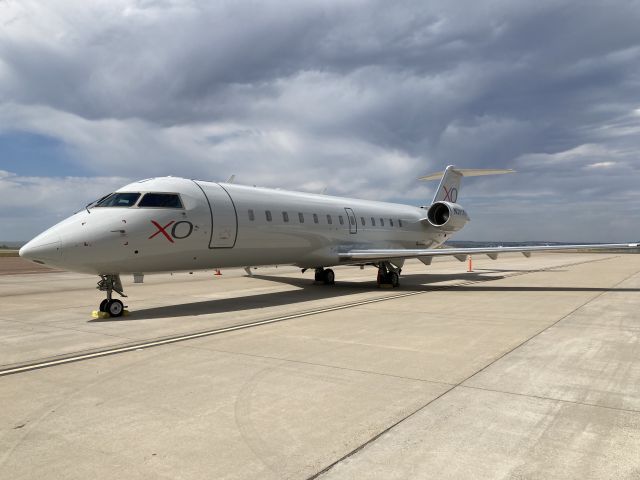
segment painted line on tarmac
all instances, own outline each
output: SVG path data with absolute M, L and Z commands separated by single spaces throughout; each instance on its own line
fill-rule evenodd
M 70 355 L 65 357 L 49 360 L 40 361 L 0 370 L 0 377 L 71 363 L 160 346 L 251 328 L 340 310 L 412 296 L 469 285 L 545 271 L 597 261 L 602 261 L 606 259 L 592 260 L 553 266 L 545 268 L 503 275 L 498 278 L 492 279 L 471 280 L 454 284 L 442 285 L 432 287 L 427 290 L 413 291 L 352 302 L 345 304 L 315 309 L 237 325 L 168 337 L 150 341 L 146 341 L 119 347 L 114 347 L 87 353 Z
M 243 324 L 176 336 L 153 341 L 149 341 L 138 343 L 124 347 L 106 349 L 95 352 L 72 356 L 53 360 L 34 363 L 4 370 L 0 370 L 0 376 L 4 376 L 44 368 L 116 354 L 128 352 L 210 336 L 236 331 L 309 316 L 336 311 L 369 304 L 426 293 L 425 291 L 415 291 L 354 302 L 346 304 L 312 310 Z M 450 286 L 459 286 L 474 282 L 466 282 L 462 284 L 458 284 Z

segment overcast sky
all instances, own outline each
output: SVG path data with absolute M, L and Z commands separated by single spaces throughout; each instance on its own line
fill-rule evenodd
M 236 173 L 236 182 L 319 192 L 415 204 L 428 203 L 436 184 L 418 182 L 415 178 L 452 164 L 469 168 L 515 168 L 517 175 L 467 180 L 459 199 L 473 220 L 457 238 L 471 240 L 640 241 L 640 1 L 361 1 L 33 0 L 0 0 L 0 240 L 26 240 L 98 197 L 135 179 L 166 175 L 221 181 Z

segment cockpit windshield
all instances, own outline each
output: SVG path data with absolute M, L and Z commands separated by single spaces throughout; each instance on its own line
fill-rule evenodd
M 139 193 L 126 193 L 116 192 L 99 201 L 99 202 L 94 205 L 94 207 L 133 207 L 142 194 Z
M 181 209 L 183 206 L 179 195 L 171 193 L 146 193 L 140 202 L 138 206 L 139 207 L 172 208 L 177 208 Z

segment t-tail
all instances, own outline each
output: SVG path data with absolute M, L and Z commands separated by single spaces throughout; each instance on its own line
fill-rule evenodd
M 452 165 L 446 167 L 445 172 L 439 172 L 418 178 L 421 180 L 436 180 L 440 179 L 440 183 L 433 199 L 432 203 L 441 202 L 446 202 L 457 203 L 460 190 L 462 177 L 480 176 L 501 174 L 514 173 L 514 170 L 508 169 L 460 169 Z

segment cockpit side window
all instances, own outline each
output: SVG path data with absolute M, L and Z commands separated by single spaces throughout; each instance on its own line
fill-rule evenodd
M 138 207 L 170 208 L 182 209 L 183 205 L 178 194 L 166 193 L 146 193 L 138 205 Z
M 133 207 L 142 194 L 139 193 L 132 193 L 116 192 L 102 199 L 95 204 L 95 207 Z

